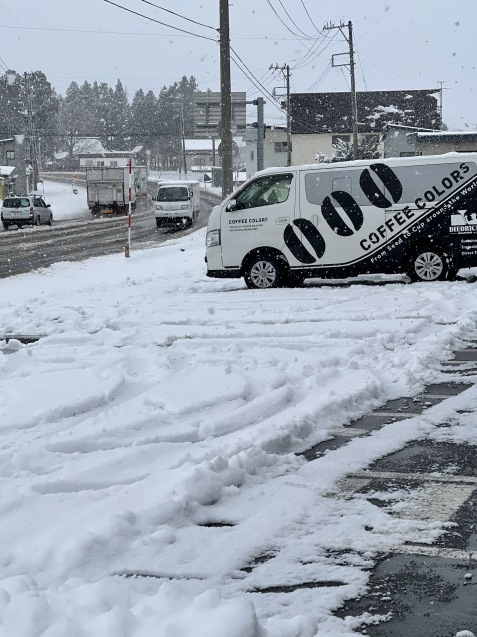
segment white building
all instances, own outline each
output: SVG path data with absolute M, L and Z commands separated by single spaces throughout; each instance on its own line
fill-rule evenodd
M 264 130 L 265 134 L 263 147 L 264 153 L 264 163 L 263 168 L 285 166 L 287 165 L 287 139 L 286 128 L 282 127 L 265 126 Z M 248 127 L 246 133 L 246 170 L 248 179 L 257 171 L 257 133 L 258 129 L 255 127 Z

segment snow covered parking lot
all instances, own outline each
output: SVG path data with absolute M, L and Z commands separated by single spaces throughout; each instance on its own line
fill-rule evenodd
M 441 380 L 440 364 L 458 344 L 476 332 L 477 306 L 474 286 L 464 282 L 402 285 L 395 276 L 385 285 L 320 286 L 310 282 L 302 289 L 246 290 L 243 281 L 207 280 L 204 265 L 205 229 L 152 250 L 69 263 L 0 281 L 0 333 L 24 333 L 41 337 L 34 345 L 0 341 L 0 515 L 0 637 L 149 637 L 153 635 L 187 637 L 298 637 L 350 635 L 357 627 L 356 620 L 335 618 L 332 613 L 345 599 L 363 594 L 374 554 L 386 547 L 415 538 L 429 542 L 443 530 L 436 522 L 391 517 L 362 498 L 340 497 L 338 480 L 434 429 L 438 417 L 434 411 L 404 423 L 395 423 L 309 463 L 297 454 L 389 399 L 417 394 L 425 384 Z M 468 407 L 477 409 L 477 391 L 467 391 Z M 314 582 L 288 594 L 279 587 Z M 348 550 L 348 560 L 336 559 L 335 552 Z

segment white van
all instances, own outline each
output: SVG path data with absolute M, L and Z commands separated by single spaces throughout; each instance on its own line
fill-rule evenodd
M 189 180 L 160 182 L 158 188 L 154 203 L 156 223 L 157 227 L 163 226 L 182 227 L 190 227 L 195 223 L 198 217 L 200 209 L 200 185 L 199 181 Z
M 212 211 L 209 219 L 206 246 L 207 276 L 219 278 L 244 278 L 249 288 L 266 288 L 301 284 L 306 277 L 340 278 L 372 273 L 405 273 L 414 281 L 434 281 L 454 278 L 459 268 L 477 266 L 477 153 L 450 153 L 438 156 L 395 158 L 275 168 L 258 172 Z

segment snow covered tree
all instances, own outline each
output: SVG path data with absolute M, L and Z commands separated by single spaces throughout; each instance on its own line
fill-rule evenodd
M 349 161 L 353 159 L 353 142 L 339 138 L 333 146 L 335 151 L 330 157 L 323 154 L 318 154 L 314 156 L 315 160 L 321 163 L 328 163 L 345 161 Z M 378 149 L 379 139 L 376 135 L 362 135 L 358 137 L 358 159 L 377 159 L 381 157 L 381 154 Z

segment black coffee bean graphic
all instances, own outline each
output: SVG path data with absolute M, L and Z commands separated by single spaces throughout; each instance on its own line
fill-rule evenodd
M 316 253 L 319 259 L 321 258 L 325 252 L 326 246 L 325 241 L 323 237 L 315 225 L 308 220 L 303 218 L 299 218 L 293 221 L 294 225 L 300 230 L 312 246 Z
M 380 189 L 373 179 L 368 169 L 363 170 L 360 179 L 360 185 L 369 202 L 379 208 L 387 208 L 398 202 L 402 195 L 402 184 L 392 169 L 386 165 L 381 163 L 371 164 L 370 168 L 381 181 L 383 185 L 393 200 L 391 201 L 384 195 L 382 186 Z
M 284 230 L 284 240 L 286 245 L 295 258 L 300 262 L 310 264 L 315 262 L 316 258 L 312 255 L 310 253 L 296 235 L 292 226 L 289 223 Z
M 354 230 L 359 230 L 363 223 L 363 214 L 361 209 L 350 193 L 343 191 L 335 191 L 324 199 L 321 207 L 322 215 L 332 230 L 341 236 L 349 236 L 354 234 Z M 336 209 L 331 199 L 332 196 L 335 199 L 349 219 L 354 229 L 351 229 L 345 222 Z

